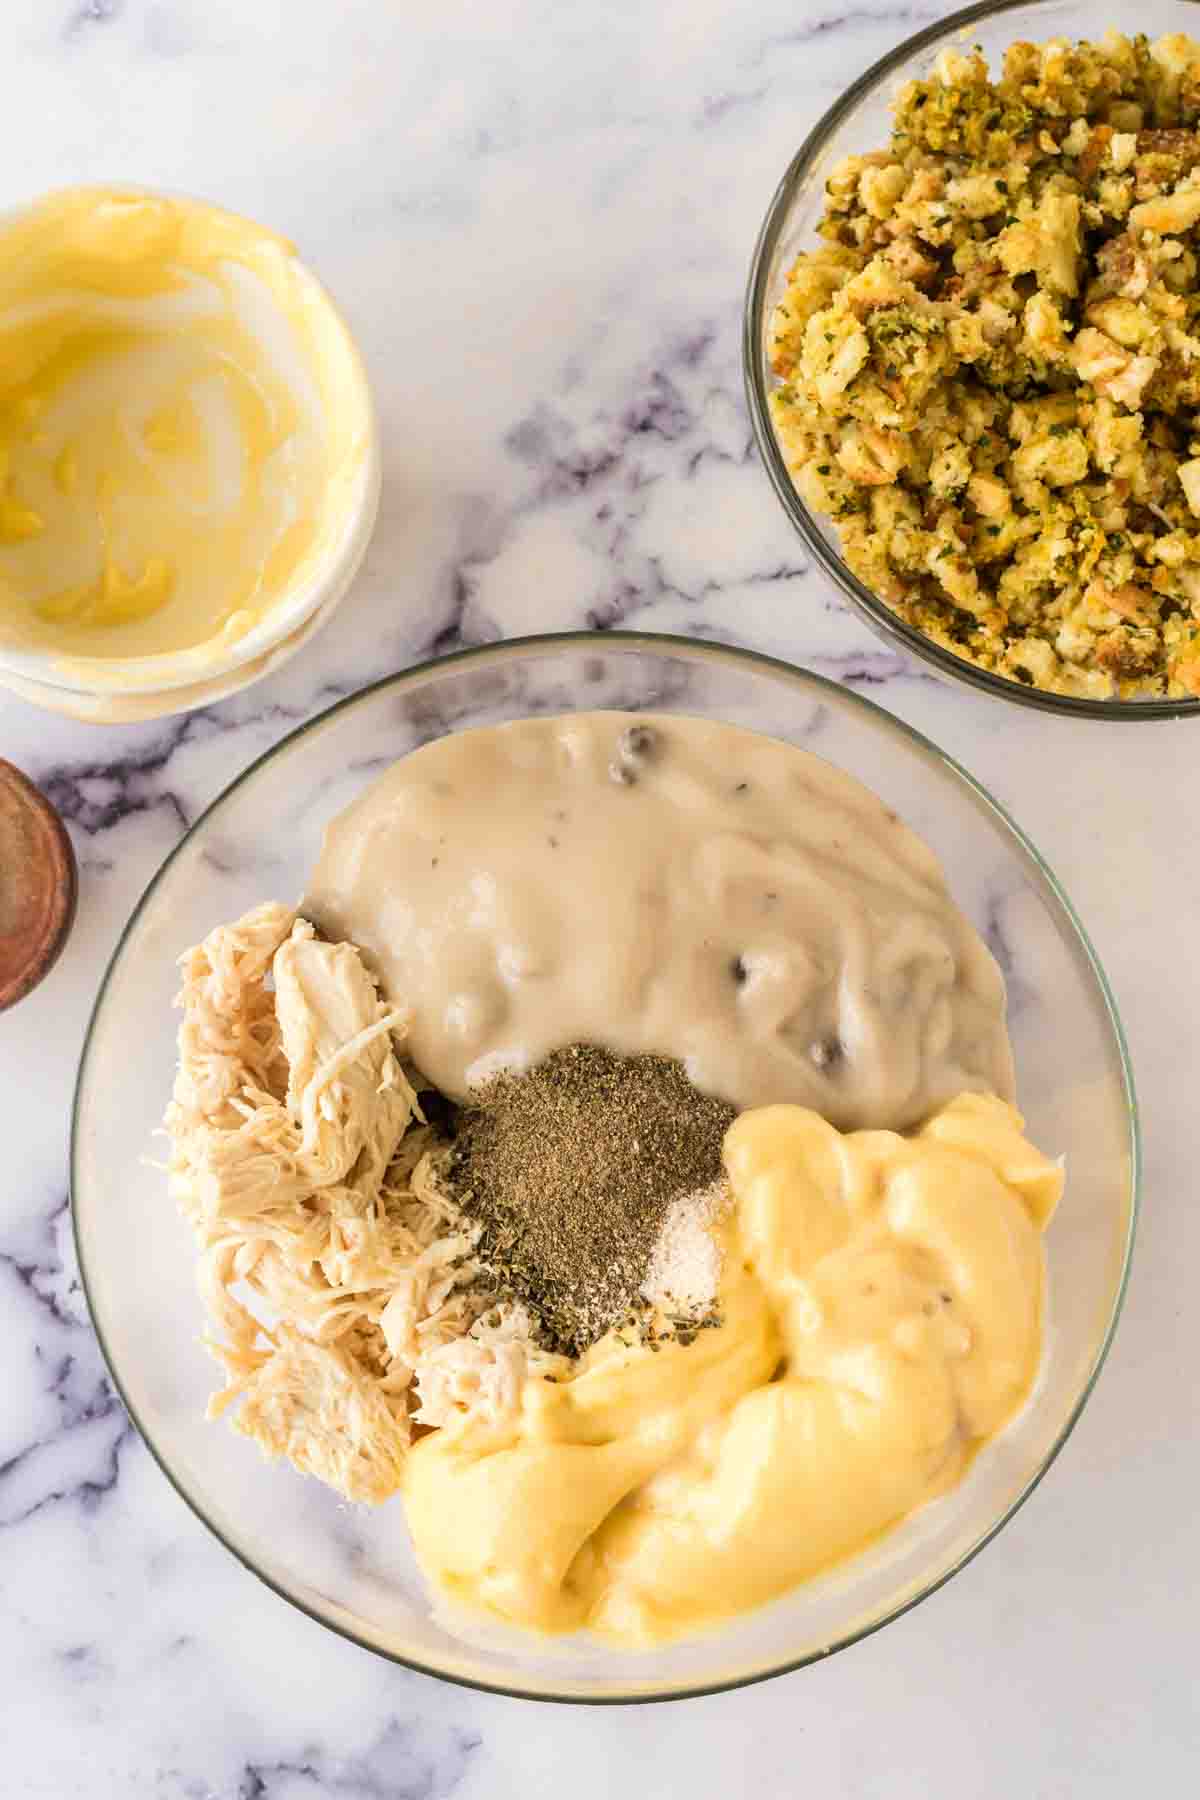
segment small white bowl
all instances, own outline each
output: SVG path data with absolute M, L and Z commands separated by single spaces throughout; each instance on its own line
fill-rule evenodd
M 241 636 L 224 641 L 218 637 L 164 653 L 123 657 L 82 655 L 0 640 L 0 685 L 43 708 L 87 722 L 117 723 L 151 719 L 211 704 L 274 671 L 327 621 L 351 584 L 366 551 L 377 516 L 381 482 L 381 456 L 377 420 L 365 369 L 349 328 L 326 290 L 291 250 L 268 229 L 208 203 L 124 185 L 118 189 L 79 190 L 81 198 L 93 193 L 98 206 L 115 199 L 172 201 L 261 236 L 263 243 L 275 245 L 309 330 L 319 342 L 323 388 L 338 395 L 339 433 L 347 449 L 326 479 L 324 492 L 335 510 L 320 547 L 258 621 Z M 0 235 L 30 216 L 58 195 L 0 213 Z M 278 326 L 287 329 L 280 310 Z

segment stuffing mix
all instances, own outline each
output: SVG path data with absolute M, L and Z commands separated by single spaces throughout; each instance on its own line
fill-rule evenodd
M 994 82 L 979 51 L 942 50 L 928 80 L 909 81 L 896 96 L 890 147 L 844 160 L 828 178 L 820 247 L 800 254 L 769 326 L 773 424 L 794 483 L 809 508 L 834 520 L 848 567 L 905 622 L 962 659 L 1029 686 L 1087 698 L 1200 697 L 1200 285 L 1200 44 L 1180 34 L 1150 41 L 1109 32 L 1098 42 L 1013 43 Z

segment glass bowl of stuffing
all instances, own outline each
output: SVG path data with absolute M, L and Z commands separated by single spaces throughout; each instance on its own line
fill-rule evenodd
M 396 1662 L 464 1684 L 524 1697 L 590 1702 L 672 1699 L 747 1684 L 822 1658 L 896 1618 L 966 1565 L 1016 1511 L 1053 1462 L 1090 1394 L 1112 1338 L 1124 1291 L 1137 1211 L 1138 1139 L 1131 1075 L 1113 998 L 1082 927 L 1040 855 L 987 793 L 933 744 L 857 694 L 814 675 L 728 646 L 613 632 L 520 640 L 468 651 L 388 677 L 304 725 L 251 765 L 190 829 L 148 888 L 124 932 L 98 996 L 81 1063 L 73 1121 L 72 1204 L 80 1266 L 96 1330 L 124 1403 L 169 1482 L 230 1551 L 275 1592 L 327 1627 Z M 349 1094 L 405 1126 L 410 1094 L 387 1048 L 405 1013 L 390 991 L 378 998 L 345 944 L 319 940 L 290 910 L 310 879 L 327 828 L 388 766 L 422 746 L 453 751 L 468 729 L 573 715 L 564 729 L 572 760 L 611 711 L 660 716 L 658 726 L 614 724 L 635 761 L 673 728 L 740 727 L 738 757 L 813 752 L 887 833 L 912 828 L 942 863 L 950 893 L 992 984 L 1004 976 L 1018 1102 L 1034 1152 L 1016 1157 L 1015 1181 L 1035 1167 L 1065 1189 L 1045 1233 L 1045 1326 L 1036 1377 L 1009 1423 L 961 1464 L 961 1479 L 848 1557 L 771 1601 L 691 1635 L 636 1648 L 582 1631 L 547 1637 L 466 1620 L 435 1600 L 413 1552 L 419 1523 L 394 1467 L 438 1444 L 441 1433 L 396 1444 L 397 1395 L 380 1385 L 306 1441 L 300 1467 L 265 1457 L 271 1423 L 309 1405 L 322 1374 L 312 1344 L 326 1341 L 346 1378 L 374 1328 L 346 1279 L 336 1293 L 303 1257 L 281 1265 L 273 1229 L 301 1163 L 269 1024 L 275 1007 L 291 1063 L 333 1072 L 314 1102 L 305 1086 L 297 1112 L 317 1134 Z M 159 1128 L 172 1095 L 178 1045 L 197 1084 L 220 1087 L 231 1056 L 258 1069 L 217 1149 L 247 1130 L 275 1175 L 234 1192 L 209 1163 L 208 1246 L 200 1260 L 163 1168 L 174 1155 Z M 334 1215 L 303 1199 L 305 1230 L 337 1226 L 337 1252 L 320 1251 L 330 1282 L 365 1230 L 412 1220 L 413 1156 L 395 1158 L 367 1207 L 353 1207 L 354 1191 L 389 1153 L 365 1137 L 360 1158 L 334 1167 Z M 282 1006 L 321 989 L 321 956 L 351 977 L 341 1050 L 298 1048 Z M 287 1330 L 288 1391 L 250 1394 L 273 1353 L 238 1304 L 271 1327 L 267 1294 L 320 1301 L 309 1339 Z M 930 930 L 913 916 L 895 943 L 895 973 L 910 1007 Z M 728 891 L 745 892 L 770 845 L 744 839 L 745 871 L 728 864 L 724 829 L 701 858 L 700 880 L 718 855 Z M 721 1360 L 721 1331 L 699 1331 L 696 1341 L 641 1360 L 663 1379 L 672 1355 L 696 1359 L 685 1374 Z M 347 1499 L 320 1480 L 361 1440 L 366 1446 Z M 436 829 L 436 781 L 403 802 L 421 829 Z M 597 807 L 646 792 L 620 763 Z M 729 805 L 742 804 L 750 768 L 720 767 Z M 224 993 L 250 994 L 233 1031 L 219 1031 Z M 229 1315 L 236 1342 L 219 1374 L 210 1353 Z M 211 1008 L 175 1010 L 182 957 L 184 997 L 202 992 Z M 372 1298 L 385 1333 L 394 1312 L 385 1284 Z M 284 946 L 265 985 L 262 938 Z M 909 1141 L 863 1131 L 866 1152 Z M 916 845 L 906 881 L 933 863 Z M 837 831 L 820 839 L 821 859 L 840 852 Z M 251 1404 L 256 1428 L 229 1426 Z M 911 1319 L 907 1339 L 941 1323 Z
M 913 36 L 856 81 L 803 142 L 773 198 L 754 253 L 745 314 L 744 357 L 749 404 L 761 453 L 776 493 L 819 566 L 882 637 L 939 672 L 989 694 L 1072 715 L 1124 719 L 1184 716 L 1200 708 L 1200 438 L 1192 422 L 1200 397 L 1200 8 L 1174 0 L 1095 7 L 1078 0 L 970 7 Z

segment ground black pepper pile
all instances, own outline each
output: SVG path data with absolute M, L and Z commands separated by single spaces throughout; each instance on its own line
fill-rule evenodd
M 592 1046 L 574 1046 L 555 1052 L 529 1072 L 499 1076 L 482 1089 L 475 1104 L 460 1111 L 443 1172 L 443 1183 L 468 1217 L 483 1227 L 475 1255 L 498 1289 L 525 1304 L 545 1345 L 574 1357 L 638 1307 L 638 1296 L 667 1213 L 674 1200 L 710 1187 L 721 1174 L 721 1144 L 735 1109 L 694 1089 L 679 1062 L 659 1056 L 623 1057 Z

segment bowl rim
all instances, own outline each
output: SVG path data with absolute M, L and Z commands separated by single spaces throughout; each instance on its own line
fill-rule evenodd
M 960 763 L 915 728 L 855 690 L 804 667 L 737 646 L 669 634 L 612 630 L 527 635 L 443 654 L 380 677 L 305 720 L 256 757 L 205 807 L 152 875 L 121 932 L 99 984 L 80 1053 L 71 1112 L 69 1163 L 69 1195 L 73 1241 L 84 1295 L 100 1349 L 116 1392 L 155 1463 L 184 1504 L 249 1573 L 314 1622 L 393 1664 L 460 1686 L 511 1698 L 575 1705 L 657 1704 L 733 1691 L 818 1663 L 875 1633 L 938 1591 L 994 1539 L 1036 1489 L 1065 1445 L 1094 1389 L 1112 1343 L 1125 1299 L 1140 1210 L 1142 1133 L 1129 1049 L 1113 991 L 1089 936 L 1057 877 L 1010 814 Z M 613 643 L 629 653 L 679 653 L 695 661 L 742 665 L 796 684 L 837 693 L 947 768 L 1030 858 L 1075 934 L 1112 1030 L 1126 1101 L 1129 1176 L 1128 1221 L 1111 1312 L 1076 1400 L 1042 1462 L 1010 1503 L 949 1567 L 864 1625 L 857 1625 L 834 1644 L 733 1678 L 691 1683 L 663 1692 L 622 1691 L 602 1694 L 556 1693 L 450 1672 L 375 1644 L 343 1621 L 323 1615 L 264 1570 L 222 1531 L 179 1481 L 134 1407 L 112 1357 L 94 1304 L 79 1220 L 83 1098 L 92 1043 L 113 976 L 142 914 L 176 860 L 226 800 L 272 760 L 285 755 L 293 744 L 337 715 L 380 694 L 418 685 L 433 673 L 463 665 L 493 666 L 564 650 L 598 649 Z
M 308 302 L 328 317 L 344 353 L 352 381 L 346 391 L 358 415 L 361 446 L 349 485 L 342 524 L 316 567 L 282 594 L 263 620 L 223 649 L 204 655 L 211 639 L 176 650 L 120 658 L 0 646 L 0 672 L 64 697 L 114 703 L 180 693 L 180 712 L 211 702 L 210 694 L 188 701 L 182 691 L 237 679 L 239 670 L 269 655 L 324 608 L 328 615 L 346 594 L 366 554 L 377 518 L 382 488 L 382 442 L 377 409 L 365 362 L 348 320 L 333 295 L 289 238 L 249 215 L 201 195 L 135 181 L 97 179 L 51 187 L 0 209 L 0 229 L 64 195 L 94 196 L 98 200 L 132 197 L 165 201 L 234 222 L 278 246 Z M 113 672 L 123 666 L 129 673 L 119 680 Z M 257 672 L 239 686 L 259 679 Z
M 893 647 L 930 665 L 941 676 L 962 682 L 987 695 L 1032 708 L 1079 718 L 1131 721 L 1177 718 L 1200 714 L 1200 698 L 1096 699 L 1051 693 L 992 673 L 942 647 L 902 620 L 856 576 L 826 538 L 790 477 L 771 422 L 763 343 L 766 330 L 769 272 L 798 187 L 808 178 L 834 133 L 854 112 L 862 98 L 918 52 L 955 37 L 974 24 L 1010 13 L 1054 5 L 1056 0 L 981 0 L 929 24 L 877 60 L 845 90 L 806 136 L 787 167 L 770 202 L 755 243 L 744 299 L 742 345 L 744 387 L 756 442 L 770 482 L 793 525 L 820 567 L 871 628 Z M 1179 0 L 1193 6 L 1198 0 Z

